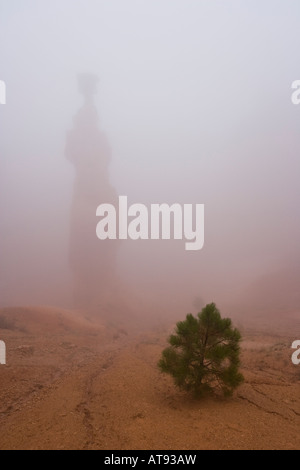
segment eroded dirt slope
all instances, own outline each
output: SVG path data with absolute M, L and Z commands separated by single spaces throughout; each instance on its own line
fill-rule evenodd
M 300 447 L 300 368 L 291 364 L 291 324 L 288 330 L 269 335 L 252 329 L 243 331 L 242 368 L 246 380 L 231 399 L 208 398 L 197 401 L 176 389 L 171 379 L 158 371 L 156 364 L 165 345 L 169 329 L 154 330 L 130 337 L 124 330 L 109 329 L 86 318 L 73 316 L 69 312 L 47 309 L 20 309 L 0 312 L 0 326 L 4 316 L 0 336 L 7 344 L 7 366 L 0 366 L 0 449 L 175 449 L 295 449 Z

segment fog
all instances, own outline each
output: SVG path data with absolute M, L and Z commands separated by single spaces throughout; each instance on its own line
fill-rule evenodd
M 0 232 L 0 306 L 43 304 L 88 309 L 94 296 L 93 308 L 100 312 L 112 304 L 110 312 L 126 303 L 141 316 L 152 311 L 155 318 L 197 310 L 205 303 L 213 301 L 226 311 L 238 304 L 242 311 L 250 295 L 251 309 L 255 310 L 255 286 L 259 286 L 258 302 L 263 299 L 270 314 L 275 302 L 267 299 L 279 293 L 283 313 L 286 300 L 290 309 L 299 309 L 300 220 L 299 216 L 300 176 L 300 107 L 291 103 L 291 83 L 299 78 L 300 6 L 298 1 L 250 0 L 242 1 L 160 0 L 58 0 L 0 0 L 0 79 L 5 81 L 7 90 L 6 105 L 0 105 Z M 185 251 L 183 240 L 124 240 L 114 242 L 111 261 L 103 261 L 113 242 L 96 239 L 97 206 L 115 199 L 120 195 L 127 195 L 129 203 L 205 204 L 205 245 L 200 251 Z M 99 80 L 89 106 L 98 113 L 81 142 L 82 159 L 88 158 L 91 143 L 102 139 L 96 158 L 100 163 L 96 173 L 90 168 L 81 194 L 78 170 L 68 155 L 68 140 L 73 134 L 72 155 L 78 151 L 76 123 L 84 111 L 85 96 L 77 82 L 85 74 L 96 75 Z M 76 294 L 84 282 L 95 287 L 77 302 Z M 87 209 L 82 203 L 86 191 L 97 187 L 97 176 L 99 180 L 99 191 L 94 191 Z M 75 253 L 77 268 L 70 262 L 70 250 Z M 74 269 L 81 270 L 81 280 L 74 280 Z M 101 150 L 104 140 L 108 146 Z

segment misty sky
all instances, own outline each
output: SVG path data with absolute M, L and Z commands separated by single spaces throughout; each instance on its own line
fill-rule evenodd
M 191 302 L 198 295 L 209 301 L 234 297 L 260 276 L 300 260 L 299 180 L 300 170 L 300 107 L 291 104 L 291 83 L 300 77 L 300 4 L 298 0 L 231 0 L 225 1 L 209 0 L 0 0 L 0 77 L 7 85 L 7 104 L 0 107 L 0 227 L 1 233 L 0 304 L 67 302 L 69 279 L 67 256 L 69 217 L 74 171 L 64 155 L 66 135 L 82 102 L 77 86 L 77 73 L 94 72 L 100 79 L 96 103 L 99 114 L 99 126 L 106 132 L 112 151 L 110 170 L 111 181 L 120 195 L 127 195 L 130 203 L 205 203 L 205 247 L 200 252 L 186 253 L 182 242 L 167 243 L 158 248 L 145 242 L 129 242 L 122 245 L 119 261 L 120 271 L 142 293 L 171 297 L 176 305 L 179 298 Z

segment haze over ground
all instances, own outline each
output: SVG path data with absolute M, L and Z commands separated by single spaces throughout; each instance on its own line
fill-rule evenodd
M 291 104 L 291 83 L 300 77 L 298 56 L 300 7 L 296 1 L 281 2 L 272 0 L 236 2 L 168 0 L 164 1 L 78 1 L 0 0 L 0 79 L 5 80 L 7 88 L 7 104 L 0 107 L 0 229 L 1 233 L 0 306 L 43 304 L 72 307 L 72 275 L 69 264 L 70 216 L 75 171 L 65 157 L 67 133 L 73 126 L 73 119 L 84 102 L 77 88 L 77 73 L 94 73 L 100 78 L 95 102 L 99 115 L 99 129 L 105 133 L 111 148 L 110 180 L 118 195 L 127 195 L 130 203 L 205 203 L 205 247 L 199 252 L 185 252 L 183 241 L 123 241 L 118 252 L 118 273 L 130 292 L 158 311 L 177 313 L 199 308 L 202 303 L 215 301 L 221 310 L 237 303 L 246 305 L 250 297 L 254 310 L 258 284 L 261 299 L 279 296 L 283 312 L 286 301 L 291 309 L 299 310 L 299 240 L 300 108 Z M 274 308 L 274 299 L 266 302 L 266 310 Z

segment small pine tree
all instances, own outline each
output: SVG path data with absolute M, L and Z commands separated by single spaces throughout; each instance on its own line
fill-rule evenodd
M 215 304 L 211 303 L 205 306 L 196 318 L 191 314 L 187 315 L 185 321 L 178 322 L 176 326 L 176 334 L 170 336 L 169 340 L 170 346 L 163 351 L 161 359 L 158 364 L 160 370 L 173 376 L 176 385 L 185 390 L 194 392 L 196 396 L 219 389 L 226 396 L 231 395 L 234 389 L 240 385 L 244 380 L 242 375 L 239 371 L 239 359 L 241 335 L 237 329 L 233 329 L 231 320 L 227 318 L 222 319 L 220 314 Z

